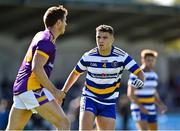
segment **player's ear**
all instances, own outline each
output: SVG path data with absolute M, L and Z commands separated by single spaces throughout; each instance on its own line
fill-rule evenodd
M 59 19 L 58 19 L 55 24 L 54 26 L 58 27 L 62 25 L 63 22 Z
M 145 59 L 144 57 L 141 57 L 141 63 L 144 63 Z
M 60 25 L 64 22 L 60 19 L 58 19 L 56 23 L 56 24 Z
M 112 34 L 112 44 L 114 41 L 114 36 Z

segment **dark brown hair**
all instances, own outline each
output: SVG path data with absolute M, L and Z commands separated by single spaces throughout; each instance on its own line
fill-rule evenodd
M 56 23 L 58 19 L 61 19 L 63 21 L 65 16 L 68 14 L 67 9 L 66 9 L 61 5 L 57 6 L 55 6 L 48 8 L 43 17 L 43 19 L 45 27 L 51 27 Z
M 107 32 L 111 34 L 112 35 L 114 35 L 114 31 L 112 27 L 108 25 L 101 25 L 96 28 L 96 32 L 100 31 L 105 32 Z

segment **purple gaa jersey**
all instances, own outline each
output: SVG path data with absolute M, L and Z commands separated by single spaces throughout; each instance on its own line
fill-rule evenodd
M 35 53 L 36 52 L 41 55 L 42 55 L 48 59 L 46 64 L 44 65 L 44 69 L 48 77 L 50 77 L 51 71 L 52 71 L 54 62 L 56 49 L 55 45 L 51 42 L 53 36 L 52 36 L 51 32 L 47 29 L 44 31 L 38 32 L 33 38 L 28 50 L 24 59 L 18 72 L 18 74 L 14 83 L 13 90 L 14 95 L 17 95 L 26 91 L 30 90 L 34 90 L 39 89 L 43 87 L 38 81 L 36 78 L 35 74 L 32 71 L 32 60 Z

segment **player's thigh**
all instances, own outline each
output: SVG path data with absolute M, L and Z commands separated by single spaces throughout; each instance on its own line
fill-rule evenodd
M 93 128 L 94 121 L 95 117 L 94 113 L 89 111 L 82 111 L 80 112 L 79 123 L 79 130 L 92 130 Z
M 139 130 L 147 130 L 148 129 L 147 126 L 147 121 L 148 117 L 147 119 L 148 116 L 147 115 L 142 113 L 139 111 L 132 111 L 131 113 L 132 117 L 135 122 L 136 128 Z
M 35 109 L 39 114 L 40 115 L 45 119 L 47 120 L 52 124 L 56 126 L 57 124 L 63 122 L 68 121 L 68 120 L 64 112 L 60 106 L 53 100 L 51 101 L 46 103 L 40 106 L 35 108 Z
M 158 127 L 156 122 L 152 123 L 148 123 L 148 130 L 157 130 Z
M 115 130 L 115 119 L 113 118 L 101 116 L 97 116 L 96 121 L 97 129 L 100 130 Z
M 148 122 L 147 120 L 148 124 L 147 122 L 148 126 L 148 129 L 151 130 L 157 130 L 158 126 L 157 125 L 157 114 L 153 114 L 155 115 L 148 115 Z
M 7 130 L 22 130 L 25 126 L 29 120 L 32 115 L 32 111 L 30 110 L 22 109 L 18 109 L 13 106 L 12 106 L 9 116 L 8 124 L 7 126 Z

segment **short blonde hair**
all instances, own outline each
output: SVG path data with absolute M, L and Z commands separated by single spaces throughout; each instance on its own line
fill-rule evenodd
M 141 51 L 141 57 L 144 58 L 147 56 L 159 57 L 158 56 L 158 55 L 157 51 L 149 49 L 145 49 Z

